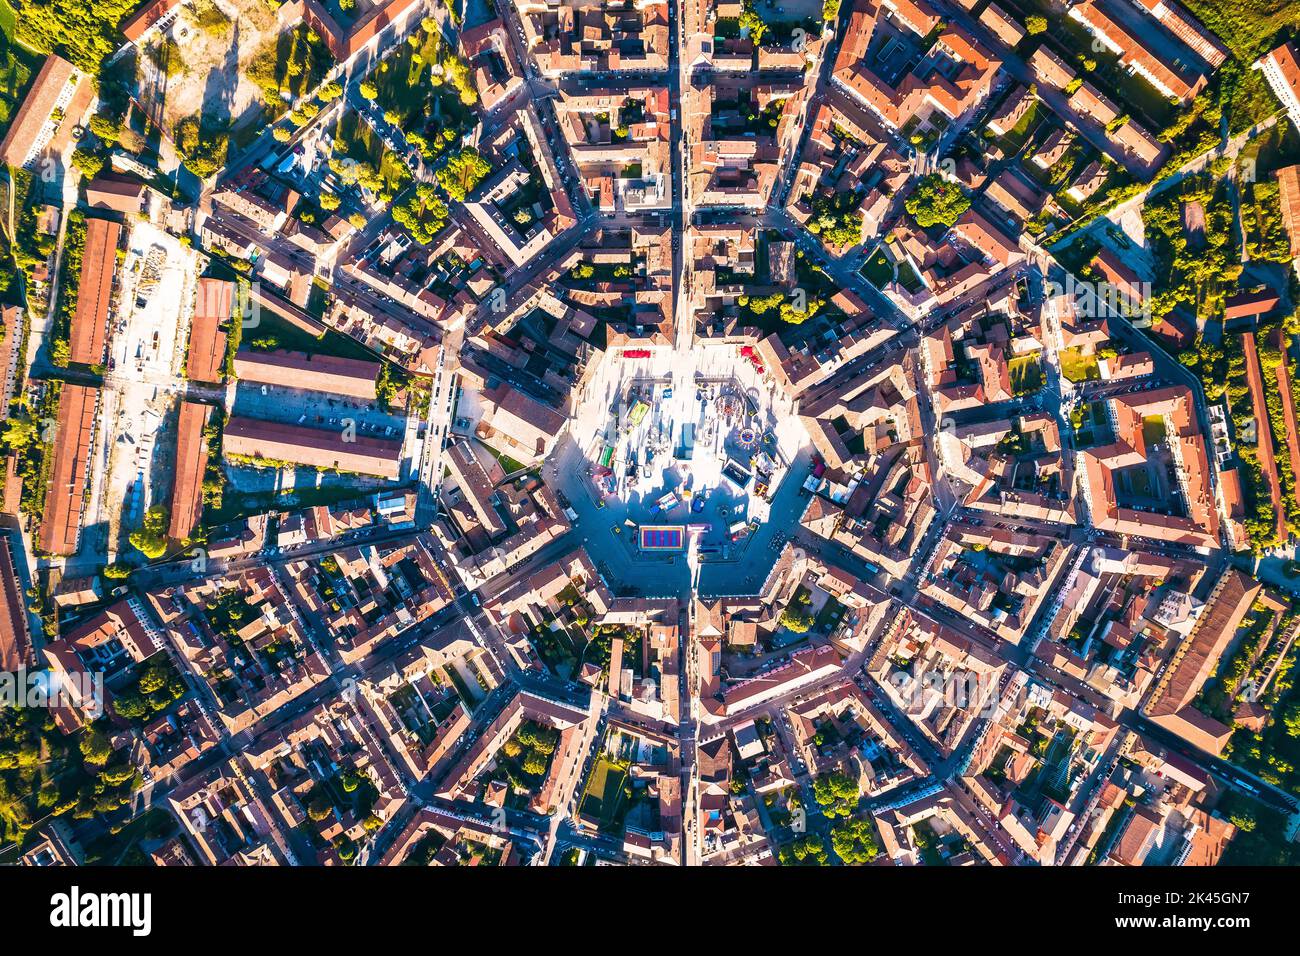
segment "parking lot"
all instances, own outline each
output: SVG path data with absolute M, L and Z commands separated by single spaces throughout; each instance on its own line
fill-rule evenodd
M 417 436 L 417 420 L 409 420 L 405 415 L 384 410 L 378 403 L 328 393 L 288 388 L 269 384 L 240 381 L 236 387 L 232 415 L 325 430 L 342 430 L 352 425 L 356 435 L 402 442 L 403 476 L 417 474 L 422 443 Z M 265 470 L 246 468 L 229 468 L 236 486 L 245 490 L 280 490 L 275 482 L 267 483 L 265 474 L 241 474 Z M 289 487 L 307 485 L 315 487 L 330 483 L 326 480 L 309 474 L 310 469 L 300 469 L 296 479 L 284 478 Z
M 377 403 L 320 392 L 308 391 L 252 382 L 240 382 L 237 386 L 232 414 L 312 428 L 343 428 L 348 421 L 354 422 L 358 435 L 401 440 L 406 430 L 406 416 L 383 410 Z

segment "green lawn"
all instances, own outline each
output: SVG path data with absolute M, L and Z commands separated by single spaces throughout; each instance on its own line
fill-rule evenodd
M 1143 433 L 1144 441 L 1148 447 L 1163 442 L 1166 436 L 1166 427 L 1164 418 L 1160 415 L 1144 416 L 1143 425 Z
M 1071 382 L 1080 382 L 1096 380 L 1100 377 L 1097 357 L 1095 355 L 1085 356 L 1078 348 L 1070 348 L 1059 353 L 1062 374 Z
M 278 493 L 272 492 L 253 493 L 240 491 L 228 485 L 225 490 L 221 508 L 205 507 L 202 524 L 206 528 L 214 528 L 253 514 L 263 513 L 273 508 L 302 509 L 317 505 L 331 505 L 344 501 L 355 499 L 360 496 L 355 488 L 344 486 L 332 486 L 316 488 L 296 488 L 289 492 L 297 502 L 292 504 Z
M 1184 0 L 1184 4 L 1199 22 L 1219 37 L 1230 50 L 1248 64 L 1267 51 L 1278 34 L 1300 25 L 1300 6 L 1292 0 L 1242 0 L 1232 3 L 1225 3 L 1220 0 Z
M 39 59 L 13 41 L 13 10 L 6 5 L 0 6 L 0 136 L 5 132 L 16 114 L 21 101 L 39 64 Z
M 581 814 L 600 821 L 599 826 L 602 831 L 615 830 L 619 827 L 626 807 L 626 800 L 623 788 L 627 777 L 625 769 L 602 755 L 595 763 L 588 778 L 581 803 Z
M 378 357 L 354 339 L 328 329 L 323 336 L 318 338 L 283 319 L 264 307 L 259 313 L 258 325 L 243 328 L 241 341 L 242 345 L 260 351 L 288 350 L 378 362 Z
M 521 470 L 525 467 L 522 463 L 487 445 L 483 445 L 497 460 L 507 475 L 513 474 Z
M 411 180 L 411 174 L 404 162 L 387 148 L 368 123 L 364 122 L 355 112 L 349 111 L 338 122 L 334 147 L 335 155 L 349 159 L 377 171 L 384 191 L 394 196 Z
M 1038 113 L 1039 104 L 1036 99 L 1012 129 L 1003 135 L 998 135 L 989 130 L 985 134 L 989 139 L 1000 147 L 1007 156 L 1016 156 L 1024 146 L 1030 135 L 1037 127 L 1039 118 Z
M 457 82 L 468 83 L 468 94 L 474 99 L 476 95 L 468 66 L 444 41 L 439 31 L 426 29 L 414 33 L 372 71 L 366 79 L 375 86 L 375 102 L 427 159 L 433 159 L 474 126 L 475 121 L 473 101 L 464 103 Z
M 835 599 L 830 597 L 820 611 L 812 629 L 817 633 L 828 634 L 842 621 L 846 610 L 845 606 Z
M 861 273 L 872 285 L 882 289 L 893 280 L 893 265 L 882 247 L 873 254 L 861 269 Z
M 898 263 L 898 281 L 901 286 L 910 293 L 915 294 L 923 287 L 923 282 L 909 261 L 903 260 Z
M 1036 391 L 1044 385 L 1044 380 L 1039 351 L 1011 359 L 1009 366 L 1009 376 L 1013 392 L 1016 396 L 1029 394 Z

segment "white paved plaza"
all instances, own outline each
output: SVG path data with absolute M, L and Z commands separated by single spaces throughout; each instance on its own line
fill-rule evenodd
M 756 494 L 757 475 L 742 488 L 722 474 L 729 460 L 752 473 L 768 469 L 772 476 L 767 494 L 773 494 L 807 438 L 787 399 L 764 381 L 751 360 L 734 344 L 698 343 L 692 350 L 660 354 L 653 358 L 624 358 L 616 348 L 606 356 L 597 375 L 587 388 L 569 432 L 592 474 L 586 476 L 590 485 L 600 478 L 602 460 L 614 473 L 608 477 L 613 493 L 603 498 L 611 520 L 629 519 L 636 523 L 706 523 L 712 527 L 703 544 L 722 544 L 729 524 L 742 520 L 766 521 L 768 503 Z M 663 511 L 656 511 L 656 503 L 671 491 L 679 503 Z M 693 510 L 689 499 L 706 498 L 702 510 Z M 632 410 L 638 399 L 649 407 L 634 415 Z M 688 444 L 685 435 L 693 430 L 693 440 Z

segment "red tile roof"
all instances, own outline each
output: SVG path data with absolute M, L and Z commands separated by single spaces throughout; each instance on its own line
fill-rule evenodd
M 86 222 L 86 235 L 75 311 L 71 321 L 70 340 L 72 362 L 89 365 L 103 364 L 105 357 L 108 317 L 117 262 L 117 248 L 121 233 L 121 224 L 109 220 L 87 217 Z
M 218 326 L 232 316 L 235 283 L 206 276 L 197 280 L 196 298 L 187 359 L 187 377 L 196 382 L 220 383 L 223 378 L 223 366 L 227 345 L 227 335 Z
M 326 430 L 237 417 L 230 419 L 224 430 L 223 451 L 228 454 L 251 456 L 292 462 L 303 465 L 396 479 L 400 472 L 402 442 L 371 437 L 358 434 L 353 441 L 346 441 L 342 429 Z
M 269 352 L 240 351 L 235 356 L 235 373 L 240 380 L 306 390 L 328 392 L 373 401 L 376 397 L 376 380 L 381 367 L 379 362 L 320 354 L 308 355 L 302 352 L 281 350 Z
M 11 538 L 6 534 L 0 534 L 0 671 L 13 672 L 31 662 L 31 644 L 27 623 L 24 597 L 19 586 L 13 560 Z
M 9 166 L 19 167 L 23 165 L 51 114 L 61 93 L 74 73 L 73 65 L 56 55 L 52 54 L 47 57 L 0 145 L 0 161 Z
M 168 537 L 182 541 L 190 536 L 200 520 L 202 506 L 202 484 L 208 461 L 208 450 L 203 433 L 212 411 L 212 406 L 182 400 L 180 411 L 176 444 L 176 459 L 171 500 Z
M 54 459 L 41 520 L 38 548 L 45 553 L 62 556 L 72 555 L 76 552 L 89 472 L 89 453 L 99 396 L 99 389 L 64 383 L 59 403 L 56 439 L 50 452 Z

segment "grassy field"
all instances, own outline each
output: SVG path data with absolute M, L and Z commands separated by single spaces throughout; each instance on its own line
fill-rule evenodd
M 1009 362 L 1009 376 L 1013 393 L 1017 395 L 1025 395 L 1036 391 L 1041 388 L 1044 382 L 1044 376 L 1041 366 L 1040 353 L 1034 353 L 1014 358 Z
M 318 505 L 328 506 L 363 497 L 363 493 L 347 486 L 307 487 L 296 488 L 286 495 L 274 492 L 242 492 L 227 485 L 220 508 L 205 506 L 202 523 L 205 528 L 216 528 L 245 517 L 277 508 L 292 509 L 303 509 Z M 290 496 L 296 500 L 292 502 L 288 500 Z
M 375 86 L 375 101 L 392 123 L 400 128 L 428 160 L 432 160 L 474 125 L 474 111 L 471 105 L 477 98 L 467 64 L 446 44 L 439 31 L 427 29 L 414 33 L 368 75 L 368 80 Z M 466 104 L 461 95 L 462 86 L 471 102 Z
M 621 812 L 625 806 L 624 784 L 627 775 L 625 770 L 602 755 L 593 766 L 584 791 L 581 806 L 581 813 L 600 820 L 600 830 L 612 830 L 617 828 L 621 821 Z
M 522 463 L 502 453 L 488 445 L 482 445 L 496 458 L 507 475 L 514 474 L 525 467 Z
M 1248 63 L 1269 50 L 1280 32 L 1300 25 L 1300 6 L 1292 0 L 1244 0 L 1234 3 L 1225 3 L 1220 0 L 1185 0 L 1185 6 L 1203 25 L 1220 38 L 1233 53 Z
M 383 185 L 382 191 L 395 196 L 411 179 L 409 170 L 399 157 L 388 149 L 371 127 L 354 112 L 349 111 L 339 120 L 334 147 L 335 154 L 351 160 L 377 171 L 379 179 Z
M 1059 355 L 1062 373 L 1071 382 L 1081 382 L 1099 379 L 1098 358 L 1094 355 L 1086 356 L 1077 348 L 1063 350 Z
M 893 279 L 893 267 L 883 248 L 880 248 L 869 258 L 860 271 L 861 275 L 878 288 L 885 288 Z
M 39 64 L 40 59 L 15 41 L 16 14 L 4 0 L 0 0 L 0 137 L 6 132 L 27 90 Z
M 1166 436 L 1166 424 L 1162 415 L 1144 416 L 1143 423 L 1143 430 L 1144 442 L 1149 446 L 1163 442 Z
M 285 350 L 302 351 L 311 354 L 323 354 L 346 358 L 376 361 L 378 357 L 352 338 L 333 331 L 326 331 L 325 335 L 318 338 L 280 318 L 268 309 L 260 311 L 259 325 L 244 329 L 242 344 L 258 351 Z

